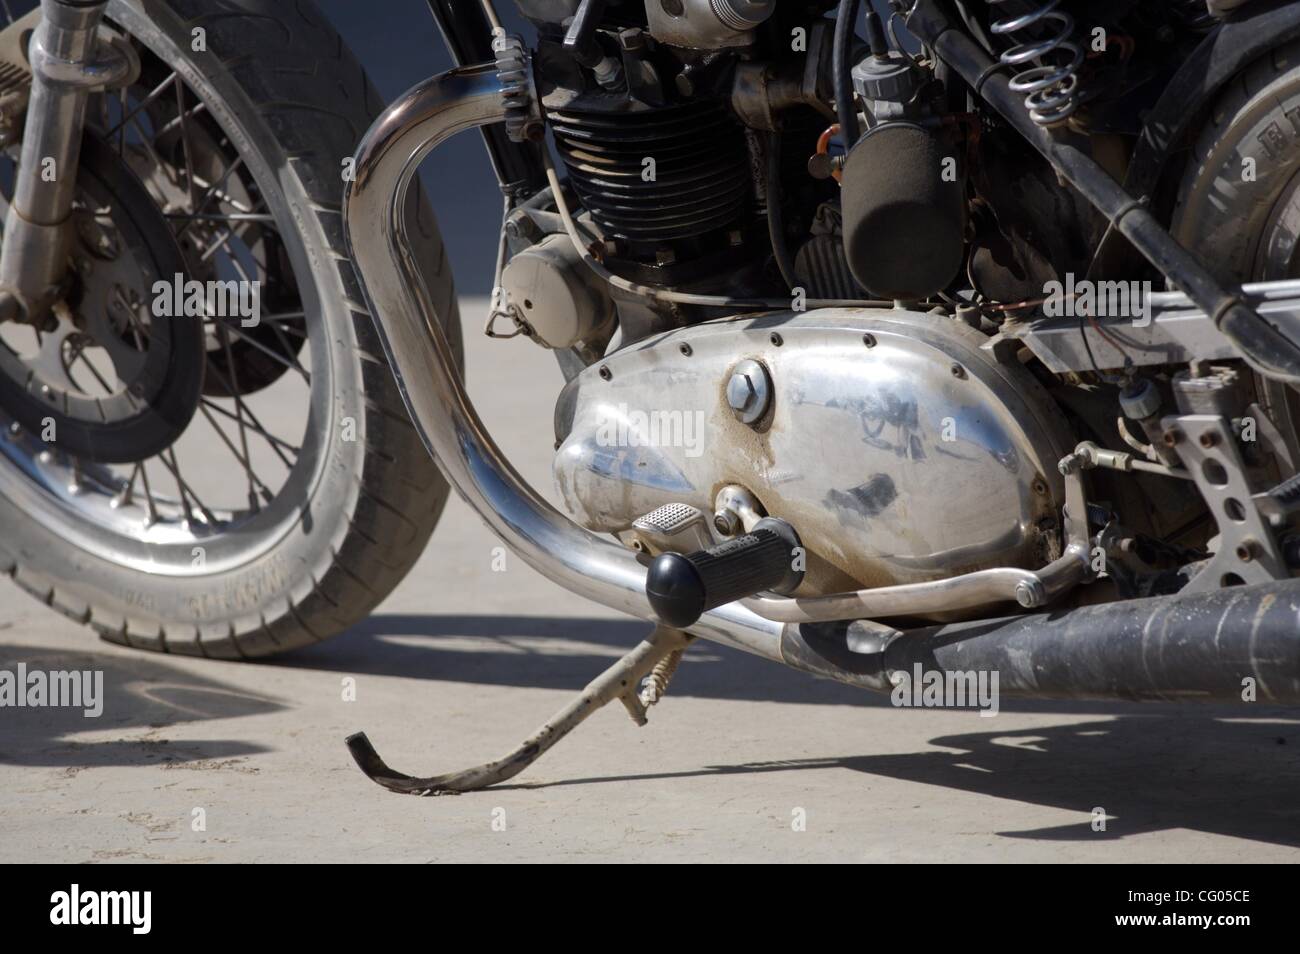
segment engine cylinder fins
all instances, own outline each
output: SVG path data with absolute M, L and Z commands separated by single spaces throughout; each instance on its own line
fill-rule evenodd
M 742 127 L 720 106 L 712 103 L 695 103 L 635 112 L 600 112 L 592 110 L 560 109 L 549 114 L 557 145 L 581 202 L 607 237 L 651 244 L 699 237 L 735 224 L 750 204 L 751 188 L 749 176 L 736 173 L 749 167 Z
M 964 183 L 955 149 L 949 146 L 940 132 L 912 123 L 896 122 L 875 126 L 854 146 L 843 169 L 841 197 L 845 254 L 854 278 L 873 295 L 904 301 L 921 301 L 941 291 L 949 285 L 964 262 L 966 209 Z

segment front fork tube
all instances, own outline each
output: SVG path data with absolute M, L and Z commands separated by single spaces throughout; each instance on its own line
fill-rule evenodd
M 0 320 L 13 319 L 38 322 L 58 294 L 68 260 L 71 216 L 87 100 L 91 90 L 128 83 L 139 66 L 128 44 L 103 40 L 97 35 L 107 1 L 86 3 L 73 0 L 42 0 L 40 20 L 30 42 L 31 86 L 13 195 L 5 220 L 0 256 Z

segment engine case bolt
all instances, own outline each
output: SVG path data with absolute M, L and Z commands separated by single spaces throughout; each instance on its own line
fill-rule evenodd
M 1024 608 L 1036 608 L 1045 602 L 1046 592 L 1040 580 L 1024 580 L 1017 584 L 1015 592 L 1017 602 Z
M 736 364 L 726 385 L 726 401 L 739 421 L 751 425 L 764 416 L 771 402 L 771 380 L 765 367 L 756 361 L 748 359 Z
M 1199 442 L 1202 447 L 1208 449 L 1215 447 L 1219 443 L 1219 438 L 1217 434 L 1213 432 L 1205 432 L 1199 436 Z

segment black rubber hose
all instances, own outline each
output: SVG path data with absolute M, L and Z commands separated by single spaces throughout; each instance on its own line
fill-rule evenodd
M 779 132 L 772 132 L 767 135 L 766 178 L 765 186 L 766 190 L 767 218 L 769 236 L 777 266 L 788 289 L 793 290 L 797 284 L 796 265 L 790 253 L 784 228 L 781 182 L 781 148 Z
M 852 64 L 850 60 L 860 0 L 840 0 L 836 20 L 833 42 L 832 70 L 833 74 L 833 87 L 841 137 L 846 153 L 859 138 L 860 129 L 857 119 L 851 75 Z

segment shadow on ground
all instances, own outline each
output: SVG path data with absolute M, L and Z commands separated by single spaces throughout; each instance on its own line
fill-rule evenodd
M 176 724 L 261 714 L 284 708 L 282 703 L 219 681 L 180 670 L 164 661 L 166 657 L 113 652 L 56 651 L 41 647 L 0 644 L 0 668 L 15 672 L 20 661 L 30 669 L 103 672 L 103 710 L 99 717 L 85 717 L 83 707 L 0 708 L 0 764 L 79 768 L 131 765 L 160 765 L 237 757 L 267 751 L 267 747 L 243 741 L 225 739 L 173 741 L 166 739 L 165 729 Z M 118 732 L 135 736 L 131 738 L 88 741 L 73 739 L 79 733 Z
M 1083 841 L 1185 829 L 1300 847 L 1300 715 L 1289 709 L 1242 704 L 1209 706 L 1003 699 L 1002 712 L 1078 716 L 1064 725 L 1026 728 L 1001 718 L 968 718 L 972 731 L 928 737 L 928 750 L 889 754 L 829 755 L 823 758 L 708 766 L 687 772 L 579 778 L 515 788 L 551 787 L 722 775 L 755 775 L 835 768 L 1079 813 L 1079 823 L 1039 830 L 1004 829 L 999 836 L 1038 841 Z M 100 720 L 84 719 L 78 709 L 0 710 L 0 763 L 45 766 L 149 765 L 241 756 L 269 750 L 255 743 L 225 739 L 170 743 L 159 733 L 171 724 L 272 712 L 285 707 L 282 702 L 174 668 L 161 657 L 116 652 L 56 652 L 30 646 L 2 645 L 0 667 L 12 668 L 17 661 L 49 669 L 99 669 L 105 671 L 105 714 Z M 380 615 L 325 643 L 267 662 L 274 666 L 474 684 L 577 690 L 646 632 L 646 624 L 628 620 L 502 616 Z M 762 659 L 703 643 L 690 651 L 669 696 L 796 704 L 889 707 L 886 697 L 811 678 Z M 927 739 L 924 720 L 944 716 L 943 730 L 951 729 L 950 712 L 862 712 L 880 732 L 907 731 L 909 738 Z M 79 732 L 128 729 L 134 738 L 83 743 L 69 740 Z M 1089 812 L 1104 809 L 1107 831 L 1093 831 Z
M 835 768 L 1078 812 L 1079 823 L 1032 830 L 1009 829 L 993 832 L 1002 837 L 1039 841 L 1083 842 L 1184 829 L 1300 848 L 1300 810 L 1294 795 L 1300 788 L 1300 731 L 1294 718 L 1258 718 L 1247 723 L 1197 715 L 1174 717 L 1153 715 L 1012 731 L 991 731 L 942 736 L 928 740 L 947 751 L 805 759 L 708 767 L 699 771 L 570 779 L 556 782 L 513 786 L 521 789 L 723 775 L 745 775 Z M 1104 814 L 1105 831 L 1093 830 L 1093 812 Z M 1247 849 L 1239 861 L 1252 861 Z
M 1002 700 L 1002 712 L 1093 716 L 1065 725 L 1019 729 L 1002 728 L 999 718 L 970 720 L 979 731 L 929 738 L 936 751 L 713 766 L 690 772 L 570 779 L 525 788 L 839 768 L 998 798 L 1080 812 L 1080 823 L 1040 830 L 1003 830 L 1002 837 L 1044 841 L 1116 838 L 1181 828 L 1300 847 L 1300 715 L 1290 709 L 1254 705 L 1137 704 L 1118 701 Z M 278 659 L 277 664 L 423 679 L 576 690 L 647 631 L 641 622 L 509 616 L 377 615 L 334 640 Z M 703 643 L 689 652 L 669 696 L 878 707 L 889 707 L 887 697 L 812 678 L 746 654 Z M 467 636 L 499 639 L 503 651 L 476 652 L 450 648 L 450 640 Z M 552 637 L 590 646 L 589 652 L 551 653 L 538 651 L 533 637 Z M 1103 809 L 1108 830 L 1093 831 L 1092 810 Z M 925 720 L 936 712 L 899 712 L 892 718 Z

